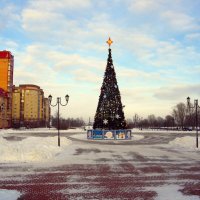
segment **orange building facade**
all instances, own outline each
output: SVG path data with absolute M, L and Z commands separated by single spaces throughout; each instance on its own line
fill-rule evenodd
M 14 57 L 11 53 L 11 52 L 4 50 L 5 51 L 0 51 L 0 88 L 5 92 L 7 96 L 7 100 L 5 110 L 8 122 L 8 127 L 11 127 L 12 107 L 12 96 L 13 78 L 14 58 Z

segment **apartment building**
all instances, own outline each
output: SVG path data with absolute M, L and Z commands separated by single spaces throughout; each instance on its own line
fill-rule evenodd
M 1 88 L 0 89 L 0 129 L 7 128 L 9 127 L 9 118 L 7 114 L 8 97 L 6 92 Z
M 6 114 L 8 122 L 8 127 L 11 127 L 12 108 L 12 96 L 13 78 L 14 58 L 14 57 L 11 53 L 11 52 L 4 50 L 5 51 L 0 51 L 0 88 L 4 90 L 6 92 L 7 98 L 6 105 L 7 105 L 4 110 L 5 113 L 6 111 Z
M 42 89 L 39 86 L 31 84 L 25 84 L 21 85 L 17 86 L 19 87 L 14 86 L 13 89 L 13 95 L 12 104 L 13 102 L 12 111 L 12 121 L 13 127 L 19 127 L 23 126 L 28 127 L 35 127 L 46 126 L 46 118 L 50 119 L 49 118 L 49 114 L 51 113 L 47 113 L 51 109 L 47 108 L 50 104 L 45 103 L 44 93 Z

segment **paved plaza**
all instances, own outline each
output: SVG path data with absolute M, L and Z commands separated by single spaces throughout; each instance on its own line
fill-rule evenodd
M 124 199 L 147 200 L 167 200 L 171 199 L 182 200 L 196 200 L 200 199 L 200 168 L 199 151 L 185 148 L 176 148 L 168 145 L 168 143 L 178 137 L 189 135 L 190 133 L 169 133 L 171 132 L 160 133 L 151 131 L 151 133 L 134 133 L 132 141 L 87 141 L 85 133 L 62 133 L 61 142 L 62 147 L 62 138 L 66 137 L 72 141 L 65 153 L 65 159 L 58 158 L 52 161 L 36 163 L 0 163 L 0 189 L 14 190 L 18 191 L 22 194 L 18 199 L 38 200 L 39 199 L 45 200 L 66 199 Z M 20 133 L 16 136 L 7 137 L 7 140 L 14 140 L 11 142 L 35 135 L 34 134 Z M 57 133 L 50 133 L 46 134 L 41 132 L 34 137 L 46 137 L 55 136 Z M 134 141 L 134 134 L 139 136 L 141 138 Z

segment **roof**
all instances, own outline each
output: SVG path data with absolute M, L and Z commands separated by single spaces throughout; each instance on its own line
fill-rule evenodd
M 32 88 L 36 89 L 40 89 L 40 87 L 36 85 L 32 84 L 20 84 L 19 87 L 22 88 L 28 88 L 26 89 L 30 88 L 34 89 Z
M 14 56 L 12 55 L 10 51 L 2 50 L 4 51 L 0 51 L 0 59 L 13 59 Z

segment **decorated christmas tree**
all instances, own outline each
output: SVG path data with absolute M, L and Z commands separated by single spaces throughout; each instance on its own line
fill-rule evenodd
M 115 130 L 124 129 L 126 128 L 126 124 L 123 109 L 120 93 L 117 82 L 116 75 L 113 63 L 111 51 L 110 46 L 113 42 L 110 38 L 107 42 L 109 46 L 108 52 L 109 51 L 107 62 L 106 70 L 105 71 L 103 83 L 102 85 L 97 108 L 96 113 L 94 120 L 93 129 Z

